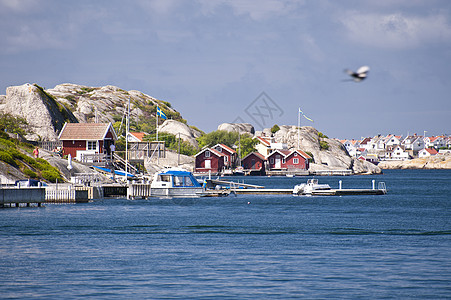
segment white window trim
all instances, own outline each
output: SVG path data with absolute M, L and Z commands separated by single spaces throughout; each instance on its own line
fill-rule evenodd
M 205 156 L 206 158 L 211 156 L 211 152 L 208 150 L 205 151 Z
M 89 151 L 98 151 L 99 147 L 99 145 L 98 141 L 92 140 L 88 140 L 86 143 L 86 150 Z M 90 149 L 89 144 L 91 143 L 95 143 L 95 149 Z

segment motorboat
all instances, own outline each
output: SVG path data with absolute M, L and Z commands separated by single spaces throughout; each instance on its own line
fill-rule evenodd
M 304 183 L 296 185 L 293 189 L 293 194 L 296 195 L 311 195 L 312 191 L 321 190 L 329 190 L 332 188 L 327 184 L 319 184 L 317 179 L 308 179 L 307 183 Z
M 158 172 L 154 175 L 150 188 L 151 197 L 190 198 L 195 198 L 199 197 L 206 196 L 205 189 L 201 185 L 196 179 L 191 172 L 178 168 L 168 168 L 170 169 L 165 169 Z

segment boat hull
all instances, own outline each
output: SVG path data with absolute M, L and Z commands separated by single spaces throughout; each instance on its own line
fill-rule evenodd
M 158 197 L 181 198 L 196 198 L 201 197 L 205 195 L 204 190 L 202 187 L 191 187 L 193 188 L 185 187 L 181 188 L 173 187 L 158 187 L 156 188 L 151 188 L 151 197 Z

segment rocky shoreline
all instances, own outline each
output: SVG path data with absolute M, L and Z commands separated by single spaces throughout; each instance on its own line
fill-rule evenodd
M 378 167 L 382 169 L 451 169 L 451 154 L 441 154 L 425 158 L 418 158 L 410 160 L 398 161 L 384 161 L 378 164 Z

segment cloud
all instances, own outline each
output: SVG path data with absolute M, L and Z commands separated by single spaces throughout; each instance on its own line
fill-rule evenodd
M 371 13 L 367 14 L 353 11 L 346 14 L 342 19 L 342 23 L 347 30 L 347 37 L 354 42 L 382 48 L 393 49 L 406 49 L 416 47 L 422 44 L 447 42 L 451 37 L 451 27 L 449 23 L 448 17 L 442 14 L 423 16 L 408 16 L 402 13 L 384 14 Z
M 231 8 L 236 15 L 241 16 L 245 15 L 250 17 L 253 20 L 258 21 L 266 19 L 274 16 L 278 16 L 288 14 L 297 5 L 304 2 L 299 0 L 287 0 L 283 1 L 277 0 L 261 0 L 257 1 L 251 0 L 220 0 L 216 1 L 206 0 L 198 0 L 198 2 L 201 6 L 201 9 L 204 14 L 212 14 L 220 7 L 226 6 Z
M 38 5 L 39 4 L 37 0 L 0 0 L 0 11 L 3 11 L 3 13 L 8 13 L 12 11 L 12 12 L 17 13 L 28 13 L 32 12 L 36 10 Z

